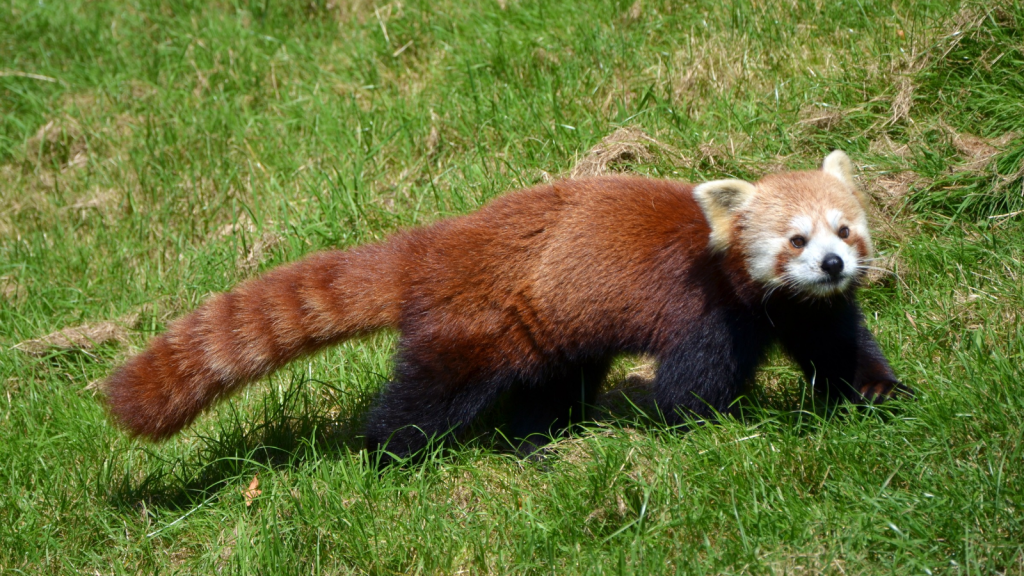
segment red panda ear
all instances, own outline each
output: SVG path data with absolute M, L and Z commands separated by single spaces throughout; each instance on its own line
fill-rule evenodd
M 853 177 L 853 167 L 850 158 L 841 150 L 835 150 L 825 157 L 821 170 L 837 178 L 845 184 L 852 188 L 855 188 Z
M 727 248 L 731 239 L 733 223 L 733 215 L 735 211 L 748 202 L 756 192 L 756 187 L 751 183 L 741 180 L 717 180 L 698 185 L 693 191 L 693 195 L 701 207 L 711 229 L 709 245 L 713 250 L 721 250 Z
M 867 196 L 862 193 L 853 180 L 853 166 L 849 157 L 842 150 L 834 150 L 823 160 L 822 171 L 837 178 L 849 187 L 862 207 L 866 209 L 868 206 L 869 200 Z

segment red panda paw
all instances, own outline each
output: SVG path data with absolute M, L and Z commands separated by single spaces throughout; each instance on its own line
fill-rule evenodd
M 898 398 L 912 398 L 914 394 L 913 390 L 902 383 L 894 381 L 878 381 L 876 382 L 869 382 L 861 385 L 858 391 L 864 400 L 868 403 L 875 404 Z

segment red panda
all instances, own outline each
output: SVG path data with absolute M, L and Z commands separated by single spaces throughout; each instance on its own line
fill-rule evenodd
M 501 196 L 474 213 L 396 234 L 383 243 L 319 253 L 274 269 L 213 298 L 177 321 L 111 375 L 104 386 L 110 414 L 134 435 L 163 440 L 188 425 L 209 405 L 294 359 L 340 341 L 390 326 L 400 332 L 394 375 L 367 416 L 367 446 L 401 456 L 415 452 L 433 436 L 464 429 L 499 403 L 501 424 L 516 439 L 561 428 L 594 399 L 614 357 L 622 352 L 654 355 L 659 366 L 653 385 L 656 406 L 671 421 L 727 413 L 771 345 L 779 343 L 820 391 L 857 401 L 882 401 L 902 388 L 865 323 L 853 293 L 873 252 L 862 197 L 853 183 L 850 159 L 840 150 L 827 155 L 820 170 L 771 174 L 755 183 L 720 179 L 695 186 L 673 181 L 618 176 L 556 182 Z

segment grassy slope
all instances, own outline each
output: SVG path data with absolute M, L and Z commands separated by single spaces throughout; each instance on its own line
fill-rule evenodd
M 1023 572 L 1024 364 L 1024 216 L 1021 174 L 1024 139 L 1005 139 L 991 150 L 978 141 L 1024 131 L 1024 7 L 908 2 L 694 2 L 446 2 L 8 2 L 0 4 L 0 377 L 0 573 L 119 572 L 474 573 Z M 636 126 L 671 147 L 652 146 L 655 160 L 619 169 L 693 180 L 729 176 L 753 178 L 767 169 L 811 167 L 832 147 L 849 151 L 879 202 L 877 244 L 898 275 L 862 292 L 872 326 L 897 370 L 920 394 L 898 411 L 826 415 L 803 402 L 805 386 L 790 364 L 777 357 L 763 373 L 743 418 L 683 435 L 620 419 L 561 442 L 541 466 L 473 445 L 416 467 L 376 474 L 358 451 L 352 426 L 388 374 L 391 334 L 352 343 L 292 366 L 219 408 L 177 439 L 156 447 L 131 441 L 108 425 L 88 383 L 100 378 L 174 316 L 253 272 L 321 247 L 357 245 L 406 226 L 472 210 L 496 194 L 566 172 L 590 147 L 619 126 Z M 62 328 L 130 316 L 127 343 L 31 356 L 12 346 Z M 257 473 L 262 492 L 249 507 L 242 493 Z

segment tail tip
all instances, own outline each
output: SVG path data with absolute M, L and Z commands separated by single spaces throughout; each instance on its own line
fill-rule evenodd
M 189 424 L 195 416 L 186 411 L 182 411 L 175 400 L 172 387 L 155 370 L 155 359 L 151 351 L 147 351 L 132 358 L 107 378 L 99 387 L 108 413 L 113 422 L 132 436 L 152 441 L 165 440 Z

